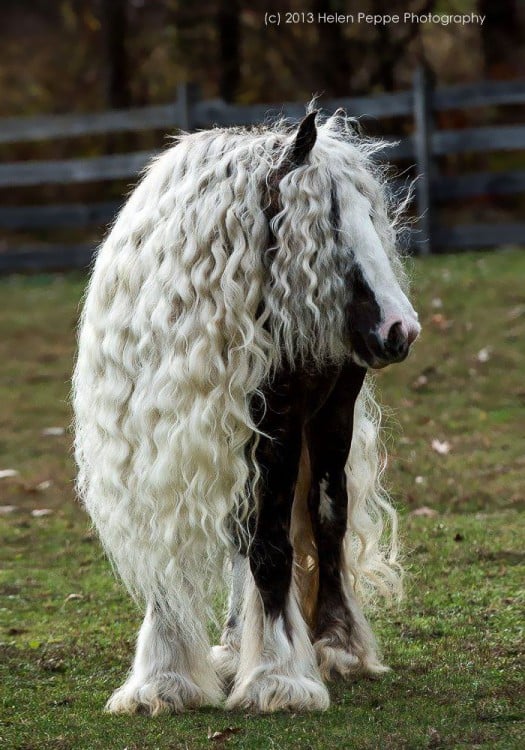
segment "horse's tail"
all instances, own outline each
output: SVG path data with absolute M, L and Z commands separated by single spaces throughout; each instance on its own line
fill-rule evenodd
M 370 604 L 378 594 L 389 600 L 401 598 L 402 592 L 402 570 L 399 560 L 396 511 L 381 482 L 385 464 L 385 454 L 380 436 L 381 410 L 375 399 L 371 380 L 367 377 L 355 406 L 352 446 L 346 467 L 348 498 L 348 524 L 344 544 L 344 565 L 353 589 L 360 600 Z M 304 615 L 310 624 L 314 624 L 318 584 L 318 560 L 315 540 L 307 500 L 311 482 L 309 454 L 303 439 L 300 469 L 293 509 L 291 535 L 294 548 L 295 576 Z

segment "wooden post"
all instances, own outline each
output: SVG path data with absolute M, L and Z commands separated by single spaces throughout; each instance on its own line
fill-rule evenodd
M 432 151 L 433 116 L 432 107 L 433 76 L 427 67 L 421 66 L 416 69 L 413 81 L 414 113 L 415 126 L 414 141 L 417 164 L 417 173 L 416 192 L 419 233 L 416 247 L 419 254 L 426 255 L 432 253 L 432 180 L 433 176 Z
M 184 131 L 191 131 L 195 125 L 192 110 L 199 97 L 199 89 L 197 85 L 191 83 L 185 82 L 178 85 L 177 90 L 176 112 L 177 120 L 177 126 Z

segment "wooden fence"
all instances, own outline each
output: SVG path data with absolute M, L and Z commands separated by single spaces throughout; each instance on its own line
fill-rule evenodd
M 386 155 L 389 161 L 412 162 L 419 177 L 416 186 L 417 213 L 420 217 L 418 229 L 413 232 L 413 250 L 418 253 L 467 248 L 488 247 L 506 244 L 525 244 L 525 222 L 480 224 L 449 227 L 438 222 L 437 207 L 442 202 L 479 196 L 502 196 L 525 193 L 525 170 L 471 173 L 452 177 L 439 175 L 434 157 L 452 154 L 525 150 L 525 125 L 492 126 L 441 131 L 434 126 L 435 112 L 492 106 L 525 104 L 525 81 L 487 82 L 434 89 L 429 75 L 422 69 L 417 69 L 411 90 L 363 97 L 322 101 L 322 109 L 329 113 L 342 106 L 348 113 L 360 118 L 414 118 L 413 134 L 402 139 L 389 138 L 394 144 Z M 176 102 L 168 105 L 84 115 L 48 116 L 0 120 L 0 145 L 150 129 L 189 130 L 217 125 L 223 126 L 260 123 L 273 115 L 281 115 L 296 121 L 304 115 L 304 104 L 286 103 L 282 105 L 235 105 L 218 100 L 202 101 L 195 86 L 183 84 L 178 89 Z M 155 152 L 141 151 L 136 153 L 46 161 L 13 162 L 0 165 L 0 189 L 56 184 L 65 185 L 133 178 Z M 92 227 L 110 222 L 119 206 L 114 201 L 88 204 L 0 207 L 0 229 L 31 231 L 40 229 Z M 87 267 L 95 250 L 91 244 L 10 247 L 6 249 L 0 253 L 0 272 L 77 268 Z

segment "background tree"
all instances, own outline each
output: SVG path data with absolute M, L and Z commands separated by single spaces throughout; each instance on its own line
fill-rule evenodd
M 177 85 L 183 81 L 195 81 L 206 98 L 221 97 L 229 101 L 279 103 L 283 101 L 306 101 L 316 92 L 328 97 L 360 95 L 409 87 L 416 64 L 424 59 L 436 74 L 438 84 L 445 85 L 491 77 L 523 77 L 525 4 L 520 0 L 390 0 L 388 8 L 379 0 L 252 0 L 249 4 L 234 0 L 108 0 L 3 0 L 0 33 L 2 46 L 0 115 L 18 115 L 48 112 L 89 111 L 111 107 L 164 103 L 174 99 Z M 351 13 L 456 12 L 461 4 L 461 12 L 478 12 L 488 17 L 483 25 L 395 24 L 373 26 L 365 23 L 264 25 L 264 13 L 271 10 Z
M 239 86 L 241 74 L 241 29 L 239 0 L 219 0 L 218 4 L 217 19 L 219 68 L 219 94 L 226 101 L 234 101 Z
M 524 20 L 519 16 L 517 0 L 478 0 L 478 13 L 487 17 L 481 29 L 481 36 L 485 73 L 489 77 L 504 78 L 525 73 L 525 51 L 523 43 Z M 525 13 L 525 8 L 521 7 L 522 13 Z
M 107 104 L 110 108 L 124 108 L 130 106 L 131 102 L 129 65 L 126 45 L 128 25 L 127 10 L 127 0 L 101 0 L 101 20 L 103 32 L 106 63 L 106 83 L 105 87 Z

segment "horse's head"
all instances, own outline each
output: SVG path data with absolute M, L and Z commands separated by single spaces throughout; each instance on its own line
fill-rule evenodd
M 348 292 L 348 302 L 346 310 L 349 337 L 351 342 L 353 359 L 359 364 L 375 368 L 379 368 L 405 359 L 411 346 L 421 330 L 417 314 L 403 290 L 394 271 L 392 263 L 385 249 L 383 239 L 374 219 L 374 209 L 369 199 L 352 185 L 346 187 L 346 195 L 358 209 L 341 218 L 342 236 L 350 239 L 351 261 L 346 276 Z
M 338 112 L 319 131 L 318 140 L 314 112 L 307 116 L 299 126 L 290 154 L 290 162 L 300 165 L 309 162 L 308 157 L 313 148 L 313 160 L 326 166 L 328 200 L 330 204 L 330 225 L 334 251 L 339 259 L 340 273 L 344 280 L 344 300 L 346 337 L 355 362 L 361 366 L 379 368 L 405 359 L 412 344 L 420 332 L 418 316 L 401 286 L 402 273 L 399 259 L 395 249 L 396 233 L 388 213 L 382 182 L 376 178 L 369 158 L 355 142 L 344 143 L 348 132 L 345 115 Z
M 392 363 L 403 361 L 408 354 L 411 345 L 417 337 L 420 331 L 417 314 L 398 284 L 386 255 L 375 247 L 373 254 L 357 252 L 354 265 L 349 275 L 349 284 L 351 288 L 350 298 L 347 309 L 348 331 L 352 347 L 352 357 L 358 364 L 378 369 Z

